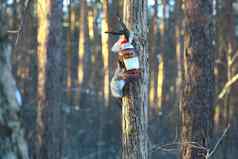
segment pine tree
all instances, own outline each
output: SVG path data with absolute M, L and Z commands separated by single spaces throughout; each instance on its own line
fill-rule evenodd
M 62 16 L 63 0 L 58 0 L 44 1 L 40 0 L 37 2 L 38 24 L 38 46 L 37 50 L 38 60 L 38 98 L 37 121 L 37 129 L 36 158 L 41 159 L 41 158 L 48 159 L 58 159 L 62 157 L 62 145 L 63 133 L 62 129 L 63 125 L 62 118 L 62 106 L 61 108 L 62 100 L 62 92 L 65 85 L 63 81 L 62 70 L 63 65 L 62 64 L 62 25 L 61 20 Z M 42 13 L 42 8 L 46 9 L 43 15 Z
M 181 109 L 182 113 L 182 134 L 181 138 L 182 142 L 181 155 L 182 159 L 205 159 L 207 152 L 207 150 L 201 147 L 208 148 L 209 140 L 209 132 L 211 127 L 212 115 L 212 109 L 214 102 L 214 57 L 213 34 L 213 26 L 211 18 L 212 16 L 212 0 L 196 1 L 198 0 L 184 0 L 185 10 L 185 18 L 186 23 L 185 38 L 185 60 L 184 67 L 185 75 Z
M 108 0 L 103 0 L 103 12 L 102 29 L 102 53 L 103 57 L 104 73 L 104 95 L 105 105 L 108 106 L 109 104 L 109 98 L 110 94 L 109 89 L 109 36 L 108 34 L 104 34 L 104 32 L 109 30 L 109 4 Z
M 142 73 L 142 78 L 139 80 L 131 81 L 126 84 L 122 101 L 122 138 L 123 150 L 122 159 L 148 159 L 148 152 L 147 129 L 147 117 L 148 95 L 148 59 L 147 44 L 147 40 L 146 36 L 147 32 L 146 18 L 147 14 L 146 13 L 147 1 L 141 0 L 124 0 L 124 21 L 129 30 L 134 33 L 134 45 L 139 54 L 140 58 L 141 67 Z

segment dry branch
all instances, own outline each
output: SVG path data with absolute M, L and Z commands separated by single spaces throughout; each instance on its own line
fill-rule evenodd
M 224 131 L 222 135 L 218 140 L 211 152 L 208 151 L 207 156 L 206 154 L 206 159 L 209 159 L 216 151 L 218 147 L 226 135 L 228 131 L 230 128 L 230 123 L 228 126 Z
M 234 75 L 231 79 L 231 80 L 228 81 L 225 85 L 221 92 L 219 93 L 218 97 L 218 101 L 222 99 L 225 95 L 232 85 L 238 81 L 238 74 Z
M 235 62 L 238 57 L 238 49 L 233 57 L 232 57 L 230 66 L 232 66 Z
M 168 152 L 175 151 L 179 149 L 178 146 L 179 146 L 187 144 L 191 145 L 193 148 L 205 150 L 207 151 L 207 153 L 205 157 L 207 159 L 208 159 L 215 154 L 216 151 L 218 147 L 221 143 L 222 141 L 225 137 L 228 132 L 228 131 L 230 128 L 230 124 L 229 124 L 226 129 L 225 129 L 223 133 L 216 143 L 214 147 L 213 147 L 211 151 L 208 150 L 210 149 L 203 146 L 196 142 L 185 142 L 181 143 L 179 142 L 168 144 L 160 145 L 156 145 L 151 148 L 150 152 L 152 153 L 156 151 L 163 151 Z

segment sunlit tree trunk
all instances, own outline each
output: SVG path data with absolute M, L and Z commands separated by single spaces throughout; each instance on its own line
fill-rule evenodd
M 166 21 L 165 23 L 166 17 L 166 10 L 167 4 L 165 0 L 162 1 L 163 7 L 162 13 L 163 15 L 162 20 L 160 22 L 160 51 L 158 55 L 157 56 L 159 62 L 158 69 L 158 75 L 157 80 L 158 78 L 157 89 L 157 100 L 156 100 L 158 104 L 158 110 L 160 110 L 163 104 L 164 95 L 164 80 L 165 68 L 164 64 L 165 44 L 165 33 Z
M 73 7 L 71 2 L 68 7 L 68 23 L 67 38 L 67 93 L 70 104 L 72 101 L 72 62 L 73 46 L 72 42 L 73 40 L 72 36 L 75 30 L 75 26 L 76 18 L 75 8 Z
M 45 108 L 46 102 L 46 94 L 45 90 L 46 76 L 46 70 L 47 50 L 47 44 L 49 29 L 49 22 L 48 18 L 50 10 L 50 1 L 44 0 L 45 1 L 40 0 L 37 0 L 37 5 L 36 3 L 37 11 L 38 26 L 37 33 L 37 44 L 38 42 L 37 51 L 37 69 L 38 74 L 37 85 L 37 108 L 36 139 L 36 159 L 41 159 L 41 154 L 43 142 L 43 134 L 45 130 L 44 131 L 45 128 L 43 120 L 43 112 Z M 42 14 L 42 8 L 44 8 L 44 14 Z
M 88 25 L 89 37 L 90 41 L 93 41 L 95 37 L 94 29 L 95 19 L 95 15 L 93 7 L 92 6 L 89 10 L 88 8 Z
M 58 159 L 62 157 L 62 142 L 63 134 L 62 127 L 64 123 L 62 121 L 61 107 L 62 101 L 62 90 L 65 86 L 63 79 L 62 72 L 62 30 L 62 25 L 61 20 L 62 16 L 63 0 L 53 0 L 51 1 L 45 1 L 43 4 L 42 1 L 38 1 L 37 5 L 38 21 L 38 46 L 37 50 L 38 60 L 38 84 L 37 90 L 38 95 L 37 99 L 38 103 L 37 108 L 37 129 L 36 154 L 36 158 L 43 159 Z M 42 8 L 46 9 L 43 15 L 42 13 Z
M 3 159 L 29 159 L 28 154 L 28 150 L 26 142 L 24 138 L 24 134 L 20 120 L 19 116 L 19 112 L 21 107 L 20 103 L 18 103 L 16 96 L 16 83 L 11 72 L 11 64 L 10 60 L 11 54 L 11 48 L 8 44 L 4 44 L 2 41 L 0 44 L 0 74 L 1 72 L 0 81 L 0 106 L 1 104 L 0 112 L 1 110 L 0 119 L 0 146 L 1 144 L 0 151 L 0 158 Z
M 175 6 L 175 19 L 176 17 L 175 34 L 176 50 L 177 68 L 176 86 L 176 91 L 177 101 L 180 101 L 180 97 L 182 92 L 181 91 L 182 87 L 181 84 L 182 86 L 183 66 L 183 48 L 182 35 L 183 29 L 182 25 L 183 21 L 182 12 L 182 0 L 177 0 Z
M 150 80 L 150 92 L 149 96 L 150 100 L 150 105 L 154 107 L 155 104 L 156 106 L 157 100 L 157 88 L 158 90 L 157 84 L 158 78 L 157 80 L 158 74 L 158 59 L 157 61 L 158 49 L 157 45 L 158 43 L 158 7 L 158 0 L 154 0 L 154 13 L 152 17 L 152 22 L 150 36 L 150 45 L 151 43 L 150 52 L 150 68 L 154 71 L 151 71 Z
M 86 74 L 90 73 L 89 72 L 85 72 L 86 67 L 88 67 L 85 64 L 86 57 L 89 52 L 87 52 L 86 44 L 87 42 L 87 37 L 86 37 L 88 33 L 87 30 L 88 25 L 87 24 L 87 1 L 85 0 L 80 0 L 80 7 L 79 24 L 79 40 L 78 57 L 78 100 L 80 97 L 80 92 L 82 88 L 85 77 L 86 79 Z
M 139 53 L 142 70 L 142 75 L 141 79 L 128 82 L 125 87 L 124 94 L 122 101 L 122 144 L 123 148 L 122 157 L 124 159 L 148 159 L 148 145 L 147 126 L 148 92 L 148 64 L 147 41 L 146 33 L 147 31 L 147 11 L 147 1 L 141 0 L 124 0 L 124 20 L 126 24 L 130 31 L 134 32 L 135 35 L 134 40 L 134 45 Z
M 208 149 L 209 145 L 209 137 L 212 124 L 212 108 L 214 104 L 214 64 L 213 27 L 212 22 L 210 18 L 212 15 L 212 0 L 199 1 L 193 0 L 184 0 L 185 10 L 186 23 L 185 38 L 185 71 L 184 86 L 182 98 L 181 112 L 182 114 L 182 133 L 181 140 L 182 144 L 181 149 L 181 159 L 205 159 L 207 153 L 206 149 L 201 148 L 201 146 Z M 188 143 L 193 142 L 194 144 Z
M 103 56 L 104 72 L 104 95 L 105 105 L 108 106 L 109 102 L 110 93 L 109 88 L 109 34 L 105 34 L 104 32 L 109 30 L 109 4 L 108 0 L 103 0 L 103 11 L 102 28 L 102 52 Z

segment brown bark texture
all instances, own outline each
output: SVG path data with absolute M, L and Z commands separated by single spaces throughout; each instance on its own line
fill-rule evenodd
M 91 52 L 89 48 L 89 44 L 88 42 L 89 38 L 88 27 L 88 2 L 85 0 L 80 0 L 80 4 L 79 27 L 79 39 L 78 58 L 78 97 L 80 102 L 80 95 L 88 85 L 88 79 L 90 79 L 90 74 L 91 56 Z
M 46 102 L 47 100 L 46 107 L 45 117 L 46 126 L 45 137 L 45 141 L 47 152 L 47 157 L 44 159 L 57 159 L 62 158 L 63 138 L 63 128 L 64 126 L 62 110 L 63 89 L 66 85 L 63 76 L 63 66 L 62 62 L 63 58 L 62 33 L 62 26 L 61 19 L 63 15 L 62 11 L 63 5 L 63 0 L 55 0 L 51 2 L 51 15 L 49 18 L 50 23 L 49 32 L 49 36 L 47 44 L 47 52 L 46 75 Z
M 124 94 L 122 101 L 122 142 L 123 148 L 122 159 L 148 159 L 148 153 L 147 120 L 148 94 L 148 61 L 147 42 L 147 38 L 146 36 L 147 32 L 146 17 L 146 13 L 147 1 L 141 0 L 124 0 L 124 21 L 130 31 L 134 33 L 134 45 L 139 54 L 142 73 L 141 79 L 128 82 L 125 87 Z
M 212 16 L 212 0 L 199 1 L 195 0 L 184 0 L 185 8 L 185 16 L 186 20 L 185 29 L 185 72 L 184 87 L 182 97 L 181 114 L 182 112 L 182 129 L 181 140 L 182 144 L 181 151 L 181 159 L 205 159 L 209 145 L 209 135 L 212 124 L 212 111 L 214 96 L 214 73 L 213 75 L 214 67 L 214 57 L 213 34 L 213 26 L 211 18 Z
M 158 59 L 157 61 L 158 48 L 157 43 L 158 45 L 158 0 L 154 0 L 154 5 L 153 7 L 154 13 L 153 13 L 151 25 L 150 32 L 154 34 L 149 34 L 149 40 L 150 44 L 149 51 L 150 52 L 149 59 L 150 68 L 151 70 L 154 69 L 154 71 L 150 73 L 150 102 L 150 106 L 154 107 L 156 105 L 157 101 L 157 93 L 158 85 L 157 87 L 158 75 Z
M 104 73 L 104 94 L 105 106 L 108 106 L 109 104 L 110 93 L 109 84 L 109 51 L 109 36 L 108 34 L 104 34 L 104 32 L 109 30 L 109 1 L 107 0 L 103 0 L 103 12 L 102 29 L 102 53 L 103 57 Z
M 62 104 L 63 88 L 67 87 L 63 79 L 62 68 L 63 67 L 62 62 L 63 53 L 62 50 L 62 22 L 61 24 L 63 1 L 61 0 L 53 0 L 48 3 L 46 16 L 38 19 L 41 23 L 38 24 L 46 24 L 41 30 L 39 25 L 38 34 L 44 31 L 45 35 L 38 35 L 38 41 L 42 43 L 38 47 L 38 58 L 44 56 L 44 60 L 40 66 L 45 71 L 41 72 L 43 78 L 38 78 L 38 82 L 42 82 L 43 79 L 45 81 L 39 85 L 37 85 L 43 88 L 38 90 L 38 101 L 38 108 L 37 112 L 38 116 L 37 125 L 38 129 L 37 144 L 37 152 L 36 157 L 40 159 L 57 159 L 62 158 L 63 132 L 63 123 Z M 39 12 L 41 11 L 39 7 Z M 40 72 L 42 70 L 38 69 Z M 43 13 L 39 13 L 40 15 Z M 41 5 L 42 3 L 38 4 Z

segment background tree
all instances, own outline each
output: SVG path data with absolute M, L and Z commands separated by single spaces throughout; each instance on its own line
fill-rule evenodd
M 55 0 L 51 2 L 50 7 L 51 7 L 49 19 L 50 24 L 49 27 L 49 31 L 47 45 L 47 52 L 46 75 L 46 101 L 45 118 L 44 118 L 46 125 L 45 137 L 44 139 L 47 155 L 46 159 L 57 159 L 62 158 L 63 154 L 63 139 L 64 135 L 63 131 L 64 127 L 64 117 L 62 113 L 62 108 L 64 100 L 62 98 L 64 95 L 63 88 L 66 88 L 66 83 L 64 78 L 63 65 L 63 57 L 62 36 L 62 19 L 63 11 L 62 13 L 63 4 L 63 0 Z
M 212 124 L 212 108 L 214 104 L 214 83 L 215 85 L 214 76 L 214 48 L 213 41 L 214 39 L 212 22 L 210 18 L 208 18 L 212 16 L 212 0 L 200 1 L 192 0 L 188 0 L 184 2 L 185 8 L 186 27 L 185 34 L 185 75 L 181 109 L 182 117 L 182 126 L 181 143 L 182 141 L 181 155 L 182 159 L 205 159 L 210 141 L 210 132 Z M 192 145 L 193 142 L 196 146 Z
M 103 3 L 103 12 L 102 29 L 102 52 L 103 56 L 104 70 L 104 93 L 105 105 L 108 105 L 109 103 L 110 92 L 109 89 L 109 36 L 108 34 L 104 35 L 103 34 L 104 32 L 109 30 L 109 4 L 108 0 L 104 0 Z
M 153 9 L 154 9 L 151 22 L 150 32 L 153 32 L 153 34 L 149 34 L 149 41 L 151 45 L 151 46 L 149 49 L 150 52 L 149 61 L 151 71 L 152 69 L 154 70 L 150 75 L 150 105 L 153 106 L 157 105 L 157 92 L 158 86 L 157 88 L 158 76 L 158 66 L 157 68 L 158 62 L 157 58 L 158 48 L 157 46 L 158 42 L 158 0 L 154 0 L 154 4 Z
M 62 141 L 63 137 L 62 124 L 62 116 L 61 112 L 62 100 L 61 101 L 63 94 L 62 90 L 65 85 L 63 81 L 62 68 L 62 47 L 61 43 L 62 39 L 62 28 L 61 23 L 62 13 L 63 1 L 59 0 L 53 1 L 48 1 L 44 3 L 44 7 L 46 10 L 45 14 L 42 14 L 42 1 L 37 2 L 38 8 L 38 44 L 39 42 L 38 49 L 38 69 L 39 73 L 38 80 L 38 118 L 37 122 L 38 126 L 37 154 L 37 158 L 46 158 L 57 159 L 62 157 Z
M 43 143 L 43 135 L 45 127 L 43 119 L 43 112 L 45 108 L 46 102 L 45 86 L 46 82 L 46 70 L 47 50 L 47 45 L 49 30 L 49 21 L 48 17 L 50 14 L 50 1 L 44 1 L 38 0 L 36 4 L 37 10 L 38 25 L 37 34 L 37 40 L 38 44 L 37 49 L 37 70 L 38 74 L 37 78 L 37 115 L 36 126 L 37 124 L 36 133 L 37 131 L 36 140 L 36 158 L 39 159 L 41 158 L 42 147 Z M 44 8 L 44 14 L 42 14 L 42 8 Z

